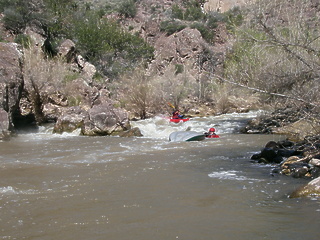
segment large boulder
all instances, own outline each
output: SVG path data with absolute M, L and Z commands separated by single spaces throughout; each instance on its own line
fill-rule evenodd
M 318 177 L 311 181 L 307 184 L 305 186 L 301 187 L 293 192 L 294 193 L 291 193 L 289 197 L 292 198 L 304 197 L 311 196 L 320 196 L 320 177 Z
M 120 108 L 116 108 L 109 102 L 105 102 L 94 106 L 88 111 L 89 117 L 85 123 L 83 131 L 83 135 L 115 135 L 121 132 L 128 130 L 130 127 L 128 116 L 128 113 L 124 110 Z
M 14 130 L 13 117 L 15 113 L 19 108 L 19 102 L 21 97 L 23 86 L 23 78 L 21 65 L 22 61 L 22 53 L 19 48 L 19 45 L 12 43 L 6 43 L 0 42 L 0 102 L 1 100 L 0 109 L 0 140 L 4 137 L 8 137 Z M 4 111 L 8 113 L 6 115 Z
M 54 133 L 73 132 L 76 130 L 85 128 L 84 127 L 84 123 L 88 116 L 87 112 L 78 106 L 75 107 L 70 107 L 63 109 L 63 111 L 60 116 L 57 120 L 54 127 L 53 131 Z
M 98 104 L 87 110 L 84 109 L 79 106 L 66 108 L 56 122 L 53 131 L 55 133 L 72 132 L 81 129 L 81 135 L 93 136 L 116 135 L 131 128 L 128 117 L 128 113 L 124 110 L 119 108 L 115 108 L 110 102 L 103 102 L 105 103 Z

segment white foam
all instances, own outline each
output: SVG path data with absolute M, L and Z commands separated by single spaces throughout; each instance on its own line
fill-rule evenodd
M 215 178 L 225 180 L 229 180 L 246 181 L 260 181 L 257 179 L 248 178 L 244 176 L 239 175 L 242 173 L 237 171 L 231 170 L 229 171 L 225 171 L 213 172 L 207 175 L 210 176 L 208 177 Z

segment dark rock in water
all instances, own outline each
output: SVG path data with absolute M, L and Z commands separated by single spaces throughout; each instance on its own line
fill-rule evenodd
M 311 176 L 314 178 L 320 177 L 320 167 L 312 167 L 310 171 Z
M 265 148 L 278 149 L 278 143 L 274 141 L 270 141 L 266 144 Z
M 257 153 L 257 154 L 252 155 L 251 160 L 259 160 L 261 157 L 261 153 Z
M 287 157 L 287 158 L 294 155 L 296 151 L 294 150 L 283 149 L 279 149 L 277 152 L 277 155 L 283 157 Z
M 274 162 L 274 160 L 277 156 L 277 152 L 274 149 L 270 148 L 264 148 L 261 152 L 261 158 L 265 158 L 268 162 Z
M 298 167 L 300 168 L 296 168 L 291 175 L 293 176 L 291 177 L 297 178 L 301 178 L 306 176 L 306 175 L 309 171 L 310 170 L 306 167 Z

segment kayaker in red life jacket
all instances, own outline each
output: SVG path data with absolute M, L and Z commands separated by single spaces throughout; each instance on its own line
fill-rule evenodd
M 215 128 L 210 128 L 208 133 L 207 131 L 205 134 L 205 136 L 208 138 L 218 138 L 221 137 L 214 132 L 216 131 Z
M 185 116 L 184 115 L 180 115 L 180 111 L 179 110 L 175 110 L 172 114 L 172 119 L 181 119 Z

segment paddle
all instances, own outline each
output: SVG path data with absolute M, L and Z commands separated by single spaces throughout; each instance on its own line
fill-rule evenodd
M 168 101 L 168 105 L 174 109 L 175 109 L 174 105 L 173 105 L 169 102 Z

